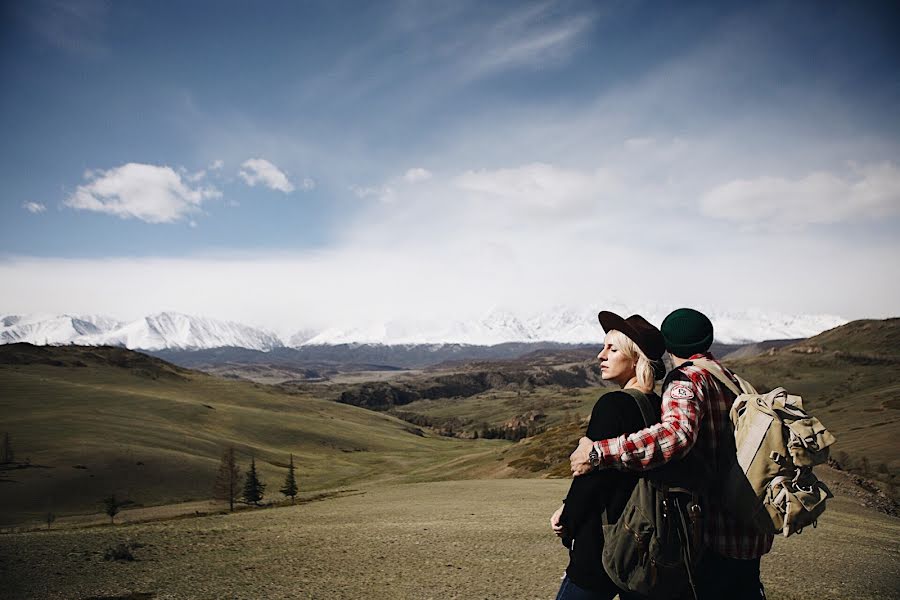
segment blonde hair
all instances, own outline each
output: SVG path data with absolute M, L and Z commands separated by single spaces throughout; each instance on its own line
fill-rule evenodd
M 615 345 L 619 351 L 624 353 L 627 358 L 631 360 L 636 360 L 636 365 L 635 369 L 637 382 L 641 387 L 652 390 L 655 384 L 655 375 L 653 366 L 651 361 L 637 345 L 634 341 L 625 334 L 618 330 L 610 330 L 607 335 L 607 342 Z

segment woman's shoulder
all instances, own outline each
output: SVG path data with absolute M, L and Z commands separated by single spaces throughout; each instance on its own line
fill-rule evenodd
M 621 412 L 622 409 L 635 404 L 635 400 L 633 396 L 627 392 L 621 389 L 604 392 L 597 401 L 594 407 L 594 412 L 610 413 L 611 412 Z
M 641 413 L 634 396 L 630 393 L 624 390 L 619 389 L 606 392 L 599 398 L 594 407 L 593 414 L 599 415 L 610 415 L 614 414 L 631 416 L 636 415 L 640 417 Z M 655 392 L 650 392 L 645 395 L 654 409 L 658 410 L 662 401 Z
M 606 391 L 599 399 L 598 402 L 605 401 L 616 403 L 634 403 L 635 401 L 634 397 L 631 392 L 621 389 Z M 652 402 L 659 402 L 660 400 L 659 396 L 653 391 L 643 394 Z

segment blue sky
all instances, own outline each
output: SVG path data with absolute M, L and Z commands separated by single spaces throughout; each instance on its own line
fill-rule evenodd
M 900 206 L 900 46 L 897 9 L 887 2 L 686 3 L 634 2 L 443 3 L 437 2 L 3 2 L 0 38 L 0 223 L 0 310 L 11 312 L 103 312 L 126 319 L 161 310 L 179 310 L 283 329 L 332 324 L 335 319 L 474 314 L 497 306 L 530 309 L 562 304 L 592 306 L 608 301 L 839 314 L 848 318 L 897 315 Z

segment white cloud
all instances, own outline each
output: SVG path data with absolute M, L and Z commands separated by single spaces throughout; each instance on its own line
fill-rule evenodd
M 700 207 L 703 214 L 716 218 L 744 223 L 795 226 L 875 219 L 900 214 L 900 169 L 889 163 L 854 168 L 851 175 L 842 177 L 826 171 L 814 172 L 801 178 L 763 177 L 752 179 L 737 179 L 716 187 L 702 197 Z
M 222 170 L 224 167 L 224 161 L 220 159 L 217 159 L 212 162 L 209 166 L 209 170 L 215 171 Z
M 251 158 L 242 163 L 239 175 L 246 183 L 252 187 L 259 183 L 271 189 L 284 192 L 289 193 L 295 190 L 294 186 L 289 180 L 286 174 L 273 164 L 265 159 L 257 158 Z
M 412 184 L 428 180 L 432 177 L 432 173 L 426 169 L 417 167 L 417 168 L 409 168 L 403 176 L 404 181 Z
M 29 201 L 22 204 L 23 208 L 34 214 L 41 213 L 46 211 L 46 207 L 43 203 Z
M 213 187 L 192 187 L 180 174 L 170 167 L 136 163 L 130 163 L 107 171 L 97 170 L 84 172 L 88 183 L 80 186 L 64 201 L 65 205 L 75 209 L 106 213 L 125 219 L 136 218 L 149 223 L 166 223 L 178 221 L 187 215 L 198 211 L 205 200 L 221 197 L 221 192 Z
M 301 189 L 305 191 L 310 191 L 314 189 L 317 185 L 314 179 L 308 177 L 304 177 L 301 183 Z
M 501 202 L 513 208 L 529 208 L 547 212 L 563 212 L 573 209 L 583 209 L 608 197 L 617 187 L 616 178 L 608 170 L 600 169 L 592 171 L 569 169 L 543 163 L 532 163 L 518 167 L 489 170 L 467 171 L 455 178 L 455 183 L 458 188 L 494 202 Z

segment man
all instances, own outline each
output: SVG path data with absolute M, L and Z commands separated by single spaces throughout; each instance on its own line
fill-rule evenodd
M 675 366 L 664 381 L 660 423 L 626 436 L 594 441 L 583 437 L 570 458 L 573 473 L 578 477 L 597 467 L 639 471 L 651 469 L 693 451 L 714 470 L 719 463 L 719 452 L 733 452 L 735 448 L 720 448 L 723 432 L 731 436 L 729 412 L 735 396 L 708 372 L 689 362 L 701 358 L 715 360 L 708 351 L 713 341 L 713 325 L 706 316 L 693 309 L 681 308 L 670 313 L 662 323 L 661 331 Z M 702 600 L 724 598 L 757 600 L 766 598 L 759 576 L 760 558 L 771 549 L 773 536 L 760 533 L 737 522 L 713 497 L 706 506 L 704 539 L 707 550 L 696 572 L 698 597 Z

